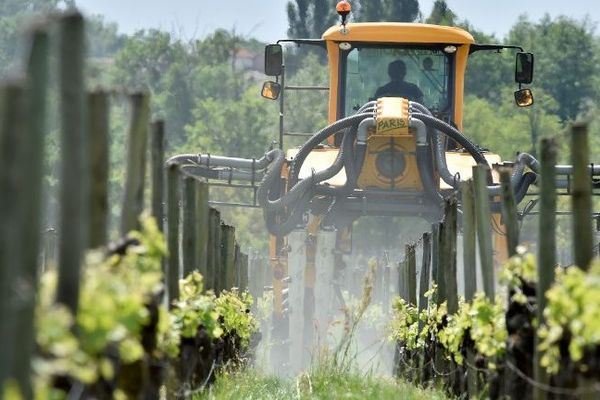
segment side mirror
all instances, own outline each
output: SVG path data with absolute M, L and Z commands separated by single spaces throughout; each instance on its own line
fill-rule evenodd
M 262 97 L 269 99 L 274 100 L 278 99 L 279 96 L 281 91 L 281 86 L 279 83 L 271 81 L 266 81 L 268 82 L 264 82 L 261 92 Z
M 529 88 L 524 88 L 526 89 L 521 89 L 514 92 L 515 101 L 517 106 L 522 107 L 526 107 L 531 106 L 534 102 L 534 100 L 532 92 Z
M 265 47 L 265 75 L 270 76 L 277 76 L 281 75 L 283 63 L 283 53 L 282 46 L 278 44 L 270 44 Z
M 531 53 L 520 52 L 516 54 L 515 75 L 515 81 L 520 84 L 530 84 L 533 80 L 534 57 L 535 56 Z

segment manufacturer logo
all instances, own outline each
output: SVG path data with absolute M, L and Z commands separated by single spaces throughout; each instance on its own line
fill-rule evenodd
M 382 133 L 393 130 L 398 129 L 406 128 L 406 121 L 403 119 L 398 118 L 396 119 L 386 119 L 378 122 L 377 125 L 377 131 L 378 133 Z

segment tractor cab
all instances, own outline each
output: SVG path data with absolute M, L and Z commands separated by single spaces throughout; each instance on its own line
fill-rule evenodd
M 355 112 L 364 104 L 377 98 L 378 88 L 394 87 L 393 80 L 401 80 L 405 85 L 395 85 L 399 90 L 379 93 L 401 97 L 406 93 L 409 99 L 423 104 L 435 115 L 461 129 L 462 125 L 465 72 L 469 56 L 478 51 L 499 51 L 503 49 L 518 49 L 515 65 L 515 80 L 519 85 L 515 98 L 517 105 L 524 108 L 533 104 L 533 96 L 530 89 L 523 89 L 520 85 L 532 83 L 533 74 L 533 54 L 524 52 L 520 46 L 475 44 L 471 34 L 461 28 L 415 23 L 355 23 L 342 26 L 333 26 L 323 34 L 322 40 L 304 39 L 287 39 L 265 47 L 265 74 L 276 77 L 277 81 L 266 82 L 262 92 L 264 97 L 275 99 L 279 98 L 282 88 L 278 81 L 284 73 L 282 44 L 291 42 L 300 45 L 312 45 L 326 48 L 329 65 L 330 83 L 329 88 L 329 122 L 333 122 Z M 406 88 L 416 86 L 419 90 L 401 90 L 402 86 Z M 301 90 L 305 88 L 293 87 Z
M 437 116 L 446 121 L 451 121 L 459 127 L 462 123 L 462 103 L 464 83 L 464 76 L 470 45 L 474 43 L 473 37 L 468 33 L 458 28 L 420 24 L 396 23 L 359 23 L 347 25 L 343 30 L 334 26 L 324 33 L 323 38 L 327 45 L 332 90 L 330 92 L 330 119 L 339 119 L 353 113 L 364 104 L 379 97 L 404 97 L 409 100 L 421 103 Z

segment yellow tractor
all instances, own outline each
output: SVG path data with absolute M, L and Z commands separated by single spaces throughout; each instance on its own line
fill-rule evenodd
M 457 189 L 460 181 L 471 178 L 472 166 L 478 164 L 493 166 L 503 162 L 498 155 L 484 150 L 462 134 L 465 73 L 469 58 L 474 52 L 508 49 L 516 50 L 515 82 L 519 85 L 515 95 L 516 105 L 523 107 L 533 104 L 532 90 L 521 86 L 532 83 L 534 56 L 518 46 L 476 44 L 471 34 L 459 28 L 415 23 L 346 23 L 350 5 L 342 0 L 337 8 L 342 24 L 329 28 L 320 39 L 287 39 L 265 47 L 265 75 L 275 77 L 264 84 L 262 91 L 264 97 L 280 101 L 280 129 L 278 146 L 259 159 L 246 159 L 200 154 L 177 156 L 173 159 L 197 175 L 224 181 L 233 186 L 238 182 L 250 183 L 256 190 L 255 201 L 263 210 L 266 226 L 270 234 L 270 260 L 273 276 L 273 340 L 281 345 L 275 353 L 281 355 L 280 363 L 289 361 L 296 369 L 307 362 L 307 350 L 317 337 L 323 337 L 333 306 L 331 286 L 335 280 L 337 259 L 351 251 L 350 239 L 353 223 L 362 216 L 418 216 L 432 223 L 439 221 L 444 198 Z M 282 42 L 326 48 L 329 71 L 328 100 L 328 126 L 313 134 L 298 148 L 284 149 L 285 94 L 291 90 L 312 90 L 320 88 L 286 86 Z M 513 164 L 512 182 L 516 198 L 520 201 L 536 178 L 535 173 L 526 173 L 526 168 L 537 171 L 537 160 L 523 152 Z M 493 171 L 489 184 L 490 195 L 499 194 L 498 178 Z

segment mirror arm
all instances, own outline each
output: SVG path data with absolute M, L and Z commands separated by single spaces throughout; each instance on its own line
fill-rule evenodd
M 520 52 L 524 52 L 524 50 L 521 46 L 513 45 L 491 44 L 471 44 L 469 51 L 469 55 L 478 51 L 490 51 L 490 50 L 499 52 L 504 49 L 516 49 L 520 51 Z
M 277 44 L 286 43 L 294 43 L 298 45 L 304 44 L 316 46 L 321 47 L 326 50 L 326 44 L 325 40 L 319 39 L 281 39 L 276 42 Z

